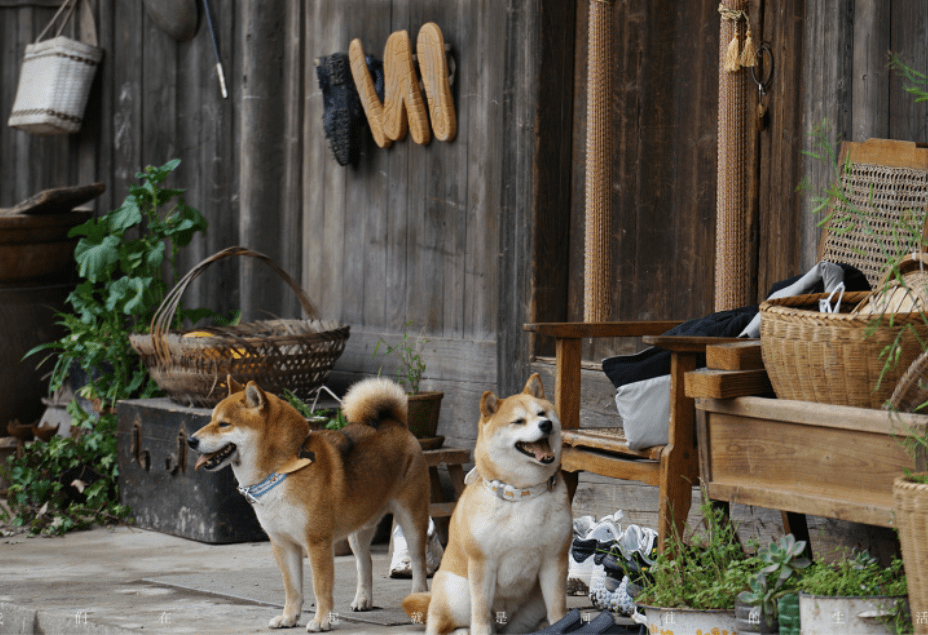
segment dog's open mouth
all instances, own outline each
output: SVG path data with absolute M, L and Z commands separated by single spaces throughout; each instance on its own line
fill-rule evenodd
M 516 443 L 516 449 L 524 454 L 533 458 L 539 462 L 546 465 L 552 463 L 555 459 L 555 455 L 546 439 L 542 439 L 533 443 L 523 442 Z
M 215 452 L 201 455 L 198 459 L 195 465 L 195 470 L 203 467 L 209 471 L 216 469 L 237 450 L 235 444 L 230 443 L 221 449 Z

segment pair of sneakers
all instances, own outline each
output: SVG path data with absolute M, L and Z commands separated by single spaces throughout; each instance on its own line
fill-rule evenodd
M 411 563 L 407 542 L 401 527 L 398 523 L 393 527 L 392 536 L 393 552 L 389 574 L 391 578 L 412 578 Z M 430 517 L 427 535 L 426 566 L 428 576 L 433 575 L 440 565 L 443 554 L 443 549 L 437 534 L 434 522 Z
M 602 564 L 596 562 L 596 555 L 610 551 L 622 534 L 620 521 L 625 516 L 621 510 L 606 516 L 597 521 L 591 516 L 583 516 L 575 519 L 573 525 L 573 537 L 569 557 L 569 561 L 567 591 L 569 595 L 588 595 L 593 575 L 602 571 Z
M 647 576 L 656 555 L 656 545 L 657 531 L 632 524 L 628 526 L 609 551 L 595 555 L 593 560 L 601 567 L 596 569 L 590 583 L 589 596 L 593 604 L 597 608 L 627 615 L 633 614 L 635 610 L 634 599 L 640 589 L 640 585 Z

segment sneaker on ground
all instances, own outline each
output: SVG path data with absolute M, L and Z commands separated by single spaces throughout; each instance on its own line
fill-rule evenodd
M 567 589 L 569 595 L 588 595 L 591 579 L 597 571 L 601 571 L 601 565 L 595 564 L 595 556 L 597 552 L 608 551 L 621 535 L 621 527 L 615 523 L 624 516 L 620 510 L 614 514 L 605 517 L 591 526 L 583 538 L 574 537 L 570 550 Z
M 411 578 L 412 574 L 408 545 L 400 525 L 396 524 L 392 532 L 393 552 L 389 574 L 391 578 Z M 430 517 L 427 538 L 426 565 L 427 575 L 432 576 L 439 566 L 443 555 L 443 549 L 439 540 L 433 520 Z
M 600 609 L 631 615 L 635 609 L 634 599 L 643 577 L 649 575 L 647 571 L 653 562 L 657 532 L 649 528 L 643 528 L 637 525 L 629 525 L 616 542 L 611 553 L 595 556 L 602 567 L 602 571 L 596 571 L 591 579 L 589 595 L 594 606 Z M 626 573 L 631 574 L 635 579 L 630 579 Z

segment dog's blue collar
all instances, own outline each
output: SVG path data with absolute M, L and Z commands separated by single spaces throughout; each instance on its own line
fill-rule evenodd
M 286 479 L 288 473 L 279 474 L 275 472 L 259 483 L 258 484 L 246 487 L 239 486 L 237 489 L 246 499 L 249 503 L 253 504 L 260 503 L 259 498 L 270 491 Z

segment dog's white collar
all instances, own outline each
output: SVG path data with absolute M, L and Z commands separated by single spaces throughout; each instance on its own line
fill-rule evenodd
M 557 472 L 546 482 L 527 488 L 517 488 L 498 480 L 487 480 L 480 475 L 475 466 L 465 477 L 465 484 L 470 484 L 475 482 L 478 478 L 482 481 L 484 488 L 502 500 L 513 502 L 524 500 L 528 500 L 553 489 L 557 481 Z

